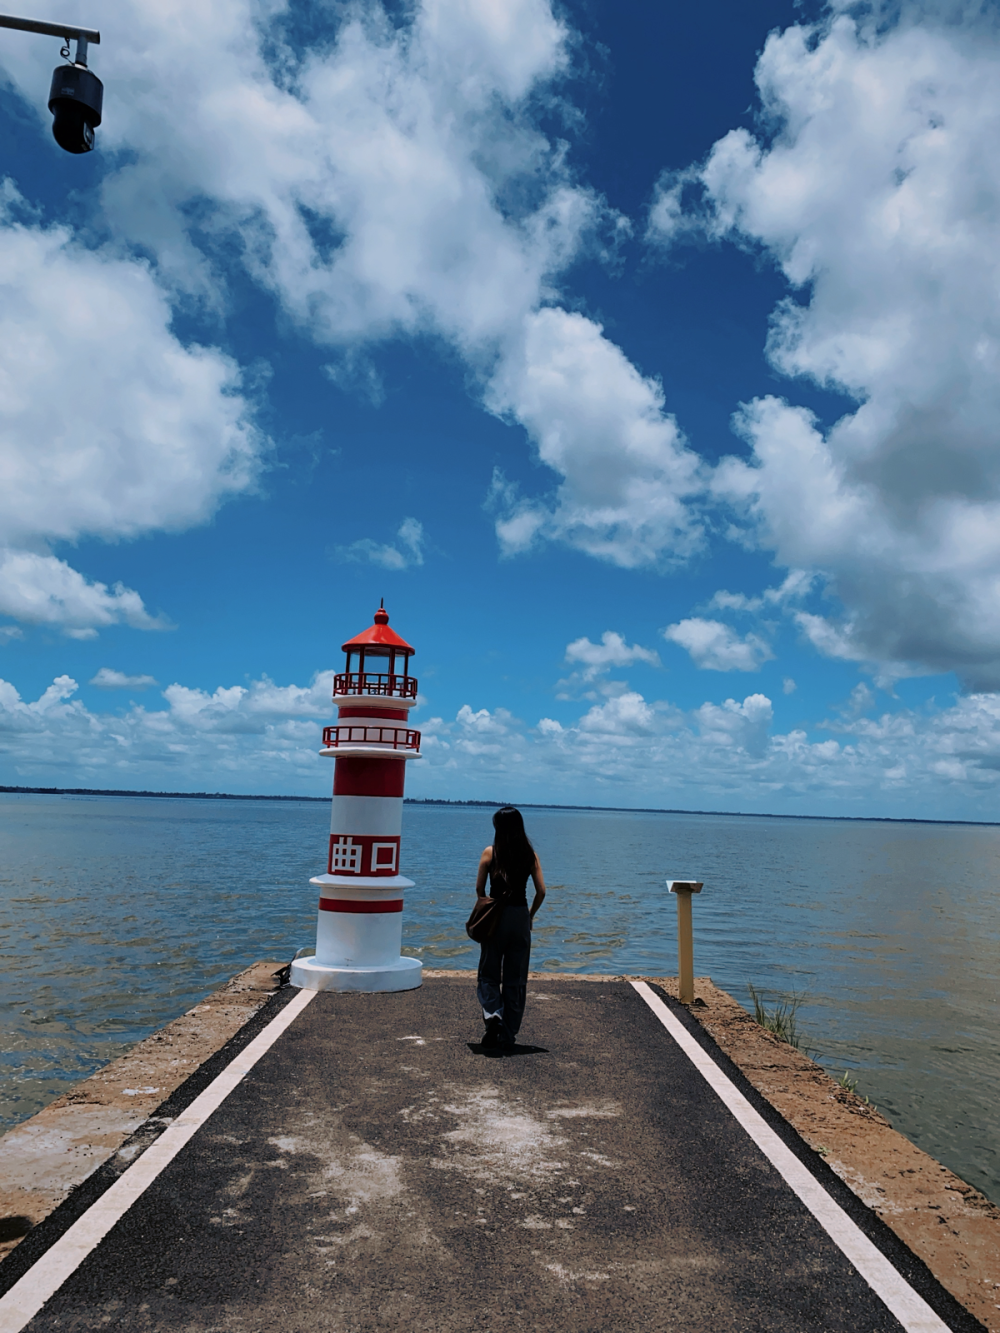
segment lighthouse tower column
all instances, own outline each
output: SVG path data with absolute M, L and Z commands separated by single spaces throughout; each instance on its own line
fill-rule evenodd
M 407 727 L 408 710 L 416 703 L 417 680 L 409 674 L 409 660 L 415 650 L 388 627 L 389 616 L 381 605 L 370 628 L 342 646 L 347 655 L 346 670 L 335 677 L 333 699 L 338 705 L 338 723 L 324 729 L 322 754 L 335 759 L 331 828 L 326 872 L 309 881 L 320 890 L 315 956 L 295 959 L 291 968 L 290 983 L 303 989 L 349 991 L 397 991 L 421 985 L 421 961 L 400 955 L 404 890 L 414 883 L 399 873 L 402 814 L 406 760 L 419 758 L 420 733 Z

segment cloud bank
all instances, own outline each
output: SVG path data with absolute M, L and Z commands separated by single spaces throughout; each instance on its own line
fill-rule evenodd
M 507 711 L 463 704 L 453 717 L 416 717 L 426 762 L 414 765 L 407 781 L 410 794 L 594 803 L 675 808 L 813 810 L 817 802 L 837 813 L 992 819 L 1000 784 L 1000 699 L 994 694 L 973 694 L 945 706 L 875 714 L 871 692 L 861 685 L 827 726 L 825 738 L 811 741 L 802 730 L 776 731 L 771 700 L 761 692 L 717 699 L 686 711 L 662 699 L 648 699 L 622 681 L 622 692 L 584 708 L 572 722 L 543 717 L 532 725 Z M 0 749 L 11 785 L 61 785 L 68 746 L 75 756 L 73 785 L 164 790 L 288 791 L 325 796 L 332 776 L 329 763 L 318 755 L 322 725 L 331 719 L 332 672 L 322 672 L 304 686 L 278 685 L 267 679 L 207 691 L 173 683 L 149 706 L 132 702 L 116 712 L 88 708 L 79 698 L 76 680 L 61 674 L 36 700 L 23 700 L 11 684 L 0 680 Z
M 780 268 L 794 292 L 773 313 L 767 350 L 774 366 L 788 377 L 805 377 L 854 401 L 839 419 L 826 426 L 805 408 L 772 394 L 743 406 L 735 422 L 751 453 L 723 461 L 713 477 L 713 493 L 743 517 L 747 539 L 773 551 L 780 565 L 823 573 L 845 610 L 824 627 L 815 616 L 801 625 L 820 652 L 888 665 L 897 673 L 955 670 L 972 690 L 1000 687 L 1000 311 L 995 296 L 1000 277 L 1000 34 L 990 14 L 969 9 L 960 15 L 905 4 L 894 27 L 838 13 L 821 25 L 799 25 L 769 36 L 755 73 L 767 133 L 733 130 L 716 143 L 702 166 L 661 180 L 649 232 L 656 244 L 673 245 L 695 232 L 767 255 Z
M 258 792 L 271 789 L 321 792 L 333 775 L 318 756 L 320 725 L 331 716 L 332 672 L 317 673 L 308 686 L 279 686 L 265 678 L 243 685 L 219 687 L 211 693 L 174 683 L 161 692 L 165 707 L 150 708 L 133 702 L 120 712 L 90 710 L 78 697 L 79 684 L 68 675 L 58 676 L 36 701 L 24 701 L 11 683 L 0 680 L 0 754 L 6 759 L 7 785 L 62 785 L 67 781 L 65 761 L 67 746 L 74 752 L 73 784 L 105 788 L 146 788 L 152 790 L 223 790 Z M 104 667 L 91 683 L 103 688 L 139 688 L 156 683 L 148 676 L 131 677 Z

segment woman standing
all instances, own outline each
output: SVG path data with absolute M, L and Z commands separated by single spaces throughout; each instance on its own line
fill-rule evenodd
M 540 862 L 525 832 L 522 815 L 515 807 L 506 806 L 493 815 L 494 842 L 483 851 L 479 865 L 476 884 L 477 898 L 486 896 L 487 876 L 490 882 L 490 897 L 503 899 L 502 917 L 491 937 L 481 945 L 477 993 L 486 1026 L 482 1046 L 512 1050 L 524 1014 L 530 955 L 532 921 L 544 899 L 546 891 Z M 529 911 L 525 887 L 529 877 L 534 885 L 534 898 Z

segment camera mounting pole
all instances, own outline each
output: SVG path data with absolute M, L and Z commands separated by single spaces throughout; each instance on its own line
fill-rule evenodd
M 99 44 L 101 40 L 99 31 L 71 25 L 52 23 L 33 19 L 4 15 L 0 15 L 0 27 L 51 36 L 61 37 L 67 40 L 75 40 L 77 45 L 75 65 L 87 68 L 87 52 L 88 44 Z

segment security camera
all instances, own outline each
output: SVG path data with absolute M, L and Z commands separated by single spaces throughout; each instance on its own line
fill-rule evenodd
M 102 121 L 103 84 L 87 67 L 88 45 L 101 43 L 99 31 L 80 27 L 0 14 L 0 27 L 63 38 L 61 54 L 66 61 L 70 61 L 70 41 L 76 41 L 76 55 L 73 61 L 57 68 L 52 77 L 48 106 L 54 117 L 53 134 L 58 144 L 73 155 L 86 153 L 94 149 L 94 132 Z
M 64 150 L 77 155 L 93 150 L 95 140 L 94 131 L 102 122 L 103 84 L 86 66 L 75 64 L 57 67 L 52 76 L 48 106 L 53 115 L 53 134 L 56 141 Z

